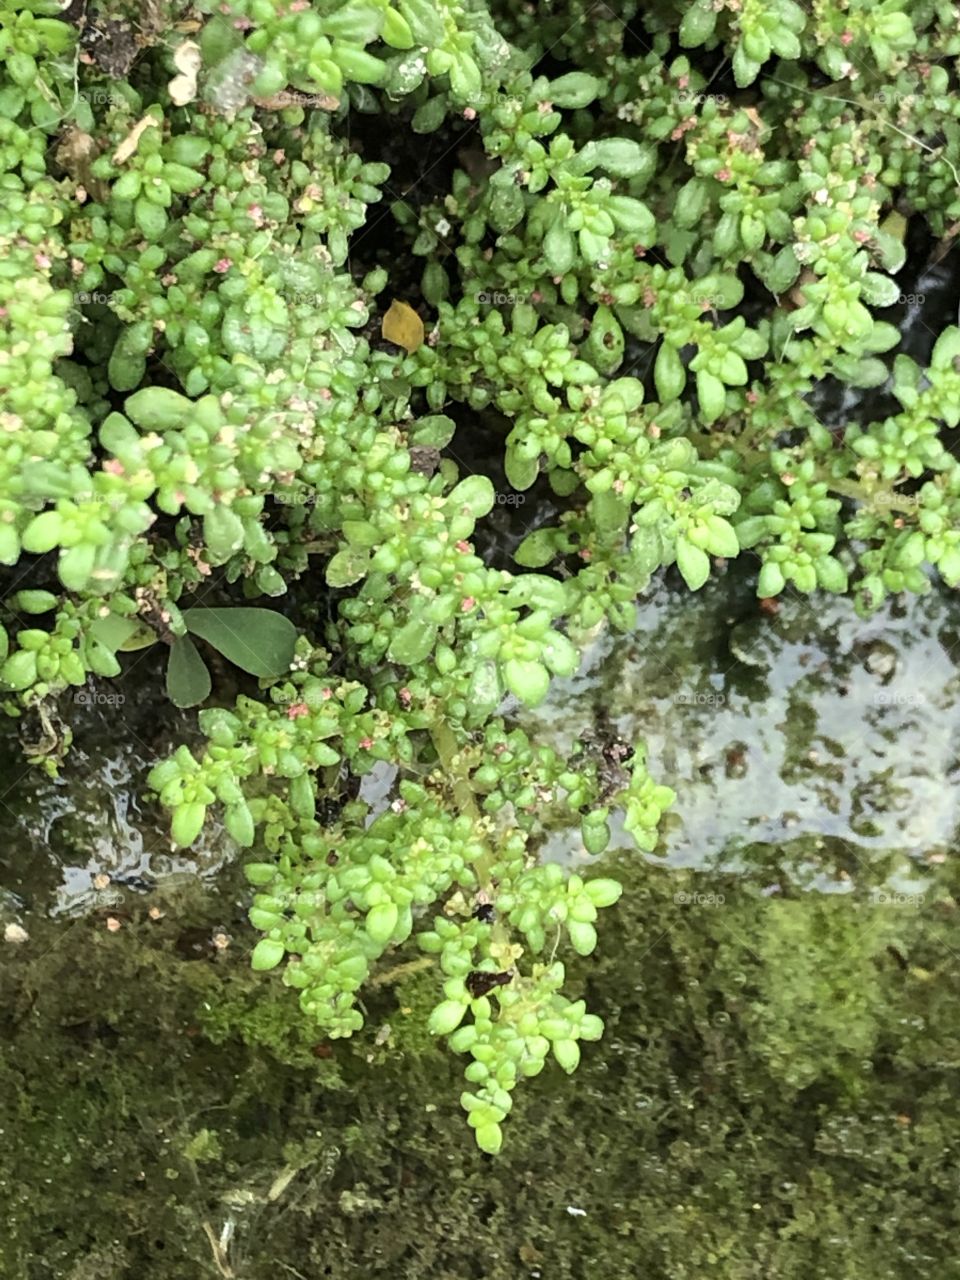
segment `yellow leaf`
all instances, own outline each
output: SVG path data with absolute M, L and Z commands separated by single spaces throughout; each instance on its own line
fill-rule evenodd
M 382 338 L 403 347 L 409 353 L 415 352 L 424 342 L 425 334 L 423 321 L 414 309 L 405 303 L 394 300 L 382 321 Z

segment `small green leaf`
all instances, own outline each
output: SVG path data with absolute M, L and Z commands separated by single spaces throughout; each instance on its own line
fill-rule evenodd
M 543 642 L 542 655 L 543 660 L 553 674 L 562 677 L 569 677 L 575 674 L 580 664 L 580 653 L 567 637 L 555 631 L 551 630 Z
M 465 509 L 475 520 L 489 513 L 495 502 L 495 491 L 492 483 L 488 477 L 480 475 L 471 475 L 460 481 L 450 493 L 447 500 L 452 510 L 459 512 Z
M 277 866 L 271 863 L 251 863 L 244 866 L 244 875 L 251 884 L 259 887 L 271 883 L 277 876 Z
M 379 945 L 387 943 L 393 934 L 398 922 L 399 912 L 395 903 L 389 901 L 378 904 L 370 909 L 365 918 L 365 925 L 367 933 L 372 940 Z
M 140 427 L 147 431 L 161 431 L 186 425 L 194 409 L 194 402 L 169 388 L 153 386 L 142 389 L 126 399 L 124 408 L 127 416 Z
M 680 25 L 679 34 L 679 43 L 684 48 L 692 48 L 706 43 L 713 34 L 717 19 L 717 14 L 709 0 L 699 0 L 687 8 Z
M 506 688 L 528 706 L 535 706 L 542 702 L 549 688 L 550 678 L 547 670 L 539 661 L 510 659 L 503 666 L 503 677 Z
M 443 414 L 427 415 L 417 420 L 408 429 L 408 437 L 411 445 L 441 449 L 447 445 L 454 436 L 456 428 L 454 420 Z
M 35 516 L 23 531 L 22 542 L 25 551 L 35 554 L 45 554 L 59 544 L 63 528 L 63 519 L 57 511 L 51 510 Z
M 570 921 L 568 925 L 568 930 L 573 947 L 579 955 L 586 956 L 592 953 L 596 946 L 597 940 L 596 928 L 590 923 L 586 922 Z
M 654 377 L 658 395 L 662 403 L 667 404 L 678 399 L 684 388 L 686 381 L 686 372 L 677 350 L 671 343 L 663 341 L 658 352 L 654 368 Z
M 567 109 L 581 109 L 587 106 L 598 97 L 603 87 L 602 82 L 594 76 L 584 72 L 574 71 L 561 76 L 551 82 L 547 92 L 549 100 L 556 107 Z
M 502 1130 L 500 1124 L 495 1121 L 491 1121 L 478 1126 L 475 1131 L 475 1139 L 478 1147 L 484 1152 L 491 1155 L 497 1155 L 502 1147 Z
M 270 911 L 254 906 L 248 910 L 248 919 L 253 926 L 265 933 L 283 923 L 284 917 L 278 912 Z
M 711 555 L 726 558 L 735 558 L 739 553 L 740 549 L 736 533 L 732 525 L 719 515 L 710 515 L 706 520 L 709 538 L 704 549 Z
M 443 12 L 433 0 L 398 0 L 397 7 L 409 26 L 416 43 L 432 47 L 439 46 L 444 42 L 445 34 Z
M 642 173 L 650 164 L 650 149 L 642 146 L 636 141 L 619 137 L 610 137 L 590 144 L 590 157 L 593 161 L 593 167 L 599 167 L 618 177 L 630 178 Z
M 393 48 L 403 50 L 411 48 L 415 42 L 409 25 L 402 15 L 392 8 L 387 8 L 384 13 L 384 21 L 381 36 L 385 43 Z
M 87 585 L 93 570 L 96 557 L 96 548 L 92 543 L 81 543 L 61 552 L 58 562 L 58 575 L 62 583 L 68 590 L 76 592 L 82 591 Z
M 558 536 L 562 536 L 556 526 L 536 530 L 525 537 L 514 553 L 514 558 L 517 563 L 528 568 L 540 568 L 548 564 L 556 557 Z
M 182 636 L 175 639 L 170 649 L 166 675 L 166 692 L 172 703 L 179 708 L 193 707 L 205 701 L 209 695 L 212 687 L 210 674 L 190 636 Z
M 559 1039 L 552 1042 L 552 1048 L 554 1056 L 561 1067 L 567 1074 L 572 1074 L 580 1063 L 580 1050 L 577 1041 L 573 1039 Z
M 841 594 L 846 593 L 848 586 L 848 580 L 846 571 L 841 563 L 835 557 L 828 555 L 815 560 L 815 566 L 818 583 L 821 588 L 832 593 Z
M 701 417 L 705 423 L 710 424 L 720 417 L 725 408 L 726 396 L 724 385 L 718 378 L 706 370 L 700 370 L 697 374 L 697 390 Z
M 11 602 L 14 608 L 24 613 L 32 615 L 45 613 L 56 607 L 58 603 L 58 597 L 49 591 L 41 590 L 23 590 L 16 593 Z
M 164 209 L 144 196 L 139 196 L 136 201 L 134 208 L 135 219 L 138 227 L 147 241 L 155 244 L 163 234 L 167 224 L 167 216 Z
M 562 218 L 558 218 L 547 232 L 543 242 L 543 256 L 548 270 L 552 275 L 561 276 L 567 273 L 573 266 L 577 258 L 577 248 L 575 240 Z
M 224 818 L 225 825 L 229 834 L 240 846 L 246 848 L 251 846 L 254 840 L 255 830 L 253 819 L 247 804 L 244 802 L 226 806 Z
M 705 552 L 682 537 L 677 539 L 677 564 L 684 579 L 690 589 L 695 591 L 702 587 L 709 577 L 710 569 L 710 563 L 709 558 Z
M 353 584 L 365 577 L 368 571 L 370 558 L 369 551 L 349 546 L 337 552 L 328 563 L 325 577 L 328 585 L 335 588 L 342 588 Z
M 21 543 L 16 529 L 12 524 L 5 522 L 0 522 L 0 564 L 9 565 L 15 564 L 20 555 Z
M 186 847 L 190 845 L 197 839 L 203 826 L 206 814 L 206 806 L 198 801 L 179 805 L 175 810 L 173 816 L 171 833 L 174 841 L 179 847 Z
M 256 945 L 251 956 L 251 967 L 257 971 L 268 971 L 277 967 L 284 957 L 285 949 L 282 942 L 268 938 L 263 938 Z
M 491 714 L 499 704 L 503 696 L 498 675 L 496 664 L 490 660 L 479 664 L 471 677 L 467 692 L 468 704 L 472 716 L 485 717 Z
M 223 503 L 217 503 L 203 518 L 203 534 L 205 543 L 213 558 L 214 563 L 223 563 L 244 546 L 244 527 L 241 518 Z
M 410 666 L 420 663 L 432 652 L 437 634 L 437 625 L 418 618 L 412 618 L 394 636 L 388 651 L 388 656 L 391 661 Z
M 530 488 L 534 483 L 539 473 L 540 465 L 538 456 L 529 457 L 521 455 L 514 444 L 508 444 L 505 454 L 505 475 L 512 488 L 521 492 Z
M 435 1035 L 449 1035 L 459 1026 L 467 1010 L 467 1004 L 456 1000 L 446 1000 L 433 1008 L 428 1020 L 428 1030 Z
M 26 650 L 19 650 L 6 659 L 0 671 L 0 682 L 9 689 L 16 691 L 22 691 L 35 683 L 37 678 L 37 654 Z
M 773 561 L 767 561 L 762 566 L 758 580 L 757 594 L 761 598 L 768 598 L 778 595 L 785 587 L 785 578 L 779 564 Z
M 608 907 L 618 901 L 622 894 L 622 885 L 613 879 L 605 878 L 598 878 L 585 882 L 585 893 L 595 907 L 599 908 Z
M 611 832 L 608 822 L 602 818 L 598 820 L 594 815 L 586 815 L 581 824 L 581 833 L 585 848 L 589 854 L 596 856 L 604 852 L 608 845 L 611 837 Z
M 455 98 L 462 101 L 473 102 L 478 101 L 483 89 L 483 80 L 479 69 L 473 58 L 468 53 L 460 53 L 455 56 L 449 72 L 451 90 Z

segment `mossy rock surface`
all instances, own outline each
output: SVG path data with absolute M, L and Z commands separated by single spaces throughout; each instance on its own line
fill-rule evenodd
M 501 1157 L 483 1157 L 467 1139 L 457 1104 L 457 1063 L 407 1038 L 423 997 L 416 978 L 381 988 L 369 1006 L 369 1030 L 353 1042 L 312 1043 L 289 991 L 245 969 L 251 939 L 232 896 L 132 897 L 108 919 L 104 914 L 35 928 L 28 942 L 7 948 L 0 988 L 3 1023 L 0 1183 L 8 1200 L 9 1226 L 0 1243 L 2 1274 L 31 1280 L 153 1277 L 180 1280 L 218 1274 L 211 1238 L 231 1237 L 224 1258 L 238 1278 L 280 1275 L 500 1280 L 640 1275 L 653 1280 L 808 1280 L 812 1276 L 885 1280 L 943 1271 L 944 1245 L 956 1227 L 960 961 L 954 910 L 947 899 L 906 908 L 846 894 L 770 899 L 747 880 L 657 870 L 634 863 L 618 870 L 633 882 L 605 929 L 598 955 L 578 970 L 576 981 L 608 1023 L 604 1040 L 587 1051 L 573 1087 L 558 1071 L 520 1094 Z

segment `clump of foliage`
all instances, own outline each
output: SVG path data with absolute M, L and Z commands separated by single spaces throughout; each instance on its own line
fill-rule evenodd
M 254 967 L 282 970 L 307 1016 L 334 1037 L 360 1028 L 359 994 L 379 959 L 413 938 L 438 973 L 430 1030 L 470 1058 L 463 1103 L 481 1148 L 496 1152 L 514 1086 L 553 1056 L 570 1072 L 602 1024 L 564 990 L 563 947 L 591 954 L 598 912 L 618 899 L 619 884 L 537 861 L 544 832 L 576 816 L 590 854 L 606 847 L 614 807 L 641 848 L 650 849 L 673 792 L 647 775 L 642 748 L 613 742 L 562 758 L 504 720 L 505 696 L 536 706 L 602 627 L 626 631 L 655 572 L 675 564 L 692 592 L 741 549 L 757 556 L 759 595 L 851 591 L 865 614 L 891 594 L 960 583 L 960 476 L 947 433 L 960 422 L 960 328 L 938 334 L 927 368 L 894 351 L 900 335 L 883 313 L 898 300 L 909 220 L 950 241 L 960 223 L 956 144 L 960 107 L 946 63 L 960 52 L 951 9 L 890 0 L 878 6 L 666 4 L 615 13 L 573 0 L 549 14 L 461 0 L 232 0 L 126 10 L 0 2 L 0 562 L 7 567 L 0 674 L 11 715 L 123 668 L 119 654 L 159 639 L 171 646 L 168 687 L 180 706 L 206 701 L 212 685 L 191 634 L 260 679 L 260 688 L 200 712 L 204 749 L 181 747 L 150 774 L 181 846 L 193 842 L 212 806 L 252 856 Z M 482 523 L 496 504 L 536 487 L 560 514 L 526 533 L 509 570 L 494 565 Z M 823 380 L 891 392 L 890 414 L 877 422 L 821 422 L 812 392 Z M 480 436 L 503 452 L 507 489 L 461 462 Z M 388 805 L 375 813 L 357 784 L 377 766 L 394 778 Z

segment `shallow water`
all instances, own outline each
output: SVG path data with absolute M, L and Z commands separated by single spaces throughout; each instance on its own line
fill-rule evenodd
M 808 868 L 819 888 L 842 888 L 848 872 L 833 862 L 841 845 L 851 862 L 869 870 L 876 854 L 897 855 L 899 876 L 922 880 L 930 862 L 948 849 L 958 820 L 958 797 L 951 782 L 958 759 L 957 701 L 960 608 L 953 598 L 933 596 L 892 604 L 867 623 L 856 617 L 848 600 L 785 595 L 772 615 L 761 609 L 742 580 L 715 581 L 697 601 L 697 630 L 691 629 L 689 596 L 663 589 L 641 608 L 639 627 L 627 640 L 608 636 L 595 646 L 582 673 L 559 688 L 544 709 L 521 717 L 530 730 L 571 743 L 594 726 L 599 715 L 624 738 L 646 740 L 651 771 L 679 792 L 660 850 L 670 866 L 749 868 L 748 847 L 806 840 L 832 850 Z

